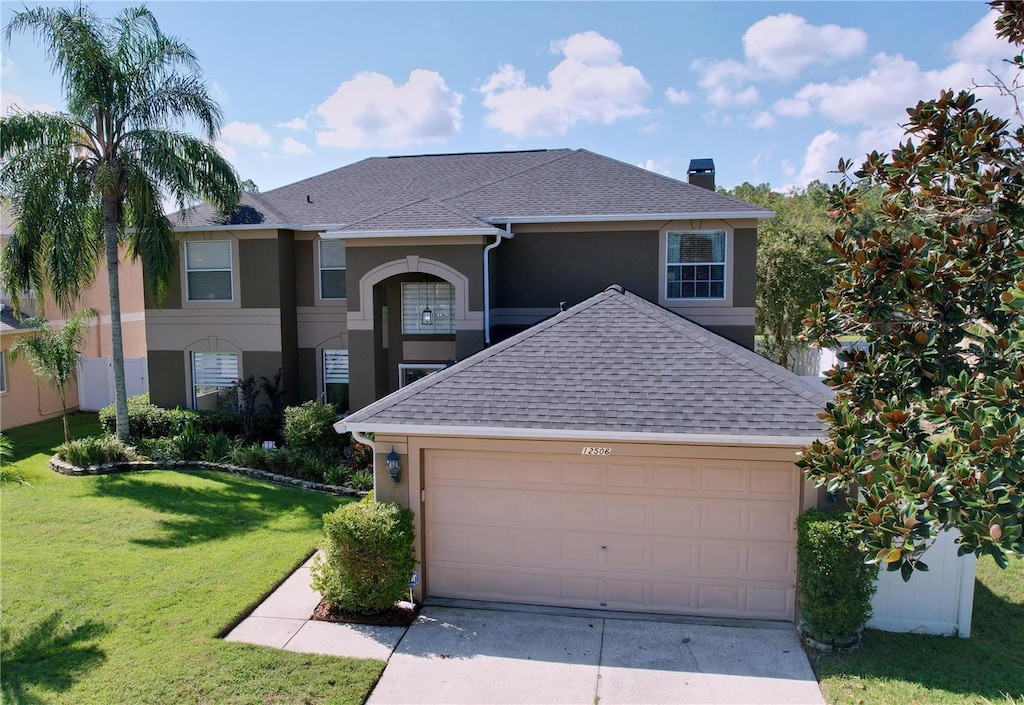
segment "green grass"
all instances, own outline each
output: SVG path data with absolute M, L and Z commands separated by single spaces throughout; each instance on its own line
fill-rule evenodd
M 969 639 L 890 633 L 866 629 L 859 652 L 845 657 L 812 657 L 812 662 L 828 701 L 834 705 L 917 704 L 938 705 L 975 703 L 1007 705 L 1024 702 L 1024 560 L 1013 560 L 1006 570 L 998 569 L 991 557 L 978 560 L 972 632 Z
M 306 655 L 223 641 L 214 636 L 308 554 L 320 535 L 322 515 L 344 500 L 266 484 L 224 473 L 159 471 L 95 477 L 65 477 L 49 471 L 45 463 L 62 436 L 59 419 L 9 431 L 15 450 L 15 468 L 33 484 L 7 487 L 0 494 L 0 585 L 4 601 L 0 623 L 0 676 L 4 703 L 261 703 L 362 703 L 384 666 L 383 662 Z M 78 437 L 100 430 L 94 414 L 73 416 L 73 434 Z

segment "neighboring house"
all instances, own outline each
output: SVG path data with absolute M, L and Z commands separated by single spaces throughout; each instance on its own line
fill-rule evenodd
M 62 324 L 63 316 L 55 301 L 48 294 L 40 298 L 34 290 L 21 295 L 21 312 L 12 309 L 10 294 L 0 286 L 0 305 L 3 315 L 0 325 L 0 370 L 3 374 L 0 390 L 0 429 L 4 430 L 58 416 L 62 413 L 56 389 L 38 381 L 26 360 L 11 361 L 8 350 L 16 339 L 32 332 L 20 322 L 27 317 L 42 317 L 56 325 Z M 82 355 L 76 382 L 68 386 L 67 401 L 69 410 L 97 410 L 113 401 L 113 384 L 108 285 L 105 268 L 102 264 L 93 285 L 81 294 L 75 310 L 93 307 L 100 316 L 92 319 L 81 351 Z M 142 269 L 140 264 L 122 256 L 119 274 L 123 342 L 128 394 L 138 394 L 148 391 Z M 0 248 L 5 241 L 11 226 L 8 214 L 2 213 Z
M 714 168 L 708 159 L 691 164 L 691 183 L 684 183 L 584 150 L 547 150 L 373 158 L 261 194 L 244 194 L 241 207 L 227 218 L 204 206 L 174 216 L 182 263 L 163 302 L 147 301 L 146 318 L 152 400 L 166 406 L 229 408 L 236 403 L 231 384 L 250 374 L 269 377 L 281 368 L 286 403 L 326 397 L 342 412 L 354 411 L 453 361 L 463 359 L 616 283 L 747 348 L 753 347 L 756 232 L 758 220 L 773 216 L 770 211 L 714 192 Z
M 377 498 L 414 508 L 424 596 L 723 617 L 793 620 L 795 616 L 795 519 L 801 509 L 818 503 L 818 491 L 806 484 L 794 462 L 797 450 L 823 432 L 818 416 L 829 395 L 740 345 L 615 285 L 566 311 L 350 415 L 338 424 L 340 430 L 375 434 Z M 392 482 L 382 461 L 393 449 L 400 459 L 400 480 Z

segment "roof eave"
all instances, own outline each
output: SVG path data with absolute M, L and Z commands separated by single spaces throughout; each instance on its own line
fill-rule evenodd
M 813 442 L 819 436 L 809 435 L 742 435 L 617 431 L 598 429 L 567 429 L 545 428 L 425 425 L 419 424 L 392 424 L 365 422 L 348 422 L 342 419 L 333 426 L 338 433 L 349 432 L 422 436 L 471 437 L 518 439 L 570 440 L 602 442 L 626 442 L 787 447 L 805 446 Z
M 494 224 L 557 223 L 623 222 L 662 220 L 715 220 L 748 219 L 765 220 L 775 216 L 775 211 L 758 209 L 749 211 L 725 211 L 658 213 L 628 214 L 572 215 L 546 216 L 542 215 L 530 216 L 502 216 L 480 217 L 482 221 Z
M 473 236 L 488 236 L 500 234 L 504 236 L 504 232 L 492 227 L 486 228 L 409 229 L 393 230 L 337 230 L 321 232 L 321 239 L 347 239 L 417 237 Z

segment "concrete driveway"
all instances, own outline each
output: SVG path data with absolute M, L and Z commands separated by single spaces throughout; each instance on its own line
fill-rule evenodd
M 491 610 L 427 606 L 402 639 L 370 697 L 368 705 L 426 704 L 533 703 L 608 705 L 623 703 L 777 703 L 824 704 L 823 698 L 794 630 L 712 626 L 629 619 L 596 618 Z

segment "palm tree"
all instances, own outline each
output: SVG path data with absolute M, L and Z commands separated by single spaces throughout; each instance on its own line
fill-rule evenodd
M 0 119 L 0 193 L 11 209 L 15 227 L 3 250 L 2 273 L 10 290 L 49 289 L 65 313 L 73 308 L 80 291 L 93 281 L 101 254 L 105 255 L 109 287 L 117 438 L 129 438 L 118 282 L 119 244 L 126 241 L 128 256 L 141 259 L 148 289 L 158 300 L 164 293 L 179 256 L 171 224 L 162 211 L 161 197 L 173 199 L 181 209 L 201 198 L 229 213 L 238 201 L 239 181 L 234 169 L 213 147 L 223 115 L 209 93 L 193 52 L 178 39 L 163 34 L 151 12 L 143 7 L 125 9 L 110 21 L 99 17 L 80 3 L 72 8 L 38 8 L 15 13 L 5 30 L 5 39 L 29 31 L 44 48 L 54 74 L 60 75 L 68 109 L 62 113 L 19 112 Z M 204 132 L 205 140 L 186 131 L 196 125 Z
M 66 390 L 68 383 L 75 374 L 81 346 L 87 331 L 87 319 L 98 315 L 94 309 L 85 309 L 72 315 L 61 328 L 52 326 L 42 319 L 28 318 L 24 324 L 37 330 L 31 335 L 21 338 L 12 345 L 9 352 L 13 360 L 25 357 L 37 378 L 57 389 L 61 401 L 65 442 L 71 441 L 67 415 Z

